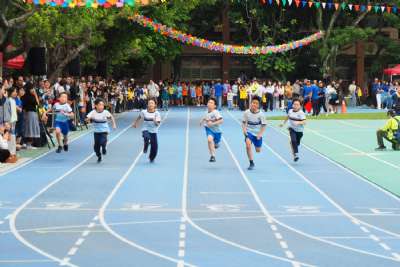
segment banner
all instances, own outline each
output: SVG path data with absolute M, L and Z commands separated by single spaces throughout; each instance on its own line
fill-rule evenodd
M 300 40 L 289 42 L 289 43 L 271 46 L 246 46 L 232 45 L 215 42 L 193 36 L 174 29 L 162 24 L 156 22 L 142 15 L 137 14 L 130 18 L 130 19 L 139 24 L 172 39 L 176 40 L 184 44 L 204 48 L 213 51 L 223 53 L 234 54 L 261 55 L 280 53 L 306 46 L 322 38 L 324 34 L 322 31 L 318 32 Z

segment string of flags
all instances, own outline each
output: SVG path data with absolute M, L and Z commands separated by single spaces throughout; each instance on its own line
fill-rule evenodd
M 294 6 L 298 8 L 312 8 L 319 9 L 321 8 L 325 10 L 341 10 L 345 11 L 345 10 L 357 12 L 365 12 L 386 13 L 392 13 L 397 14 L 399 11 L 398 7 L 386 4 L 378 3 L 371 3 L 367 4 L 353 3 L 326 1 L 328 2 L 312 0 L 311 1 L 303 0 L 261 0 L 261 3 L 265 5 L 275 5 L 285 7 L 289 7 Z
M 153 3 L 166 2 L 166 0 L 22 0 L 28 4 L 41 5 L 46 5 L 54 7 L 70 8 L 81 7 L 96 8 L 100 7 L 109 8 L 114 7 L 121 8 L 127 6 L 133 7 L 136 5 L 148 5 Z
M 222 53 L 235 54 L 258 55 L 264 55 L 284 52 L 306 46 L 322 38 L 325 34 L 321 31 L 313 34 L 300 40 L 290 42 L 285 44 L 266 46 L 245 46 L 225 44 L 196 37 L 182 32 L 157 22 L 140 14 L 136 14 L 130 18 L 133 21 L 144 27 L 148 28 L 165 36 L 185 44 L 203 48 L 213 51 Z

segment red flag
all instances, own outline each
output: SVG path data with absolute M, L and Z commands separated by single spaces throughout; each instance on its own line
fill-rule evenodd
M 298 8 L 300 4 L 300 0 L 295 0 L 295 3 Z
M 354 7 L 355 11 L 359 11 L 360 7 L 360 5 L 354 5 Z
M 335 9 L 337 10 L 339 7 L 339 3 L 335 3 Z
M 387 12 L 390 13 L 391 13 L 391 11 L 392 7 L 388 6 L 387 8 Z
M 312 7 L 313 3 L 312 1 L 309 1 L 308 4 L 310 8 Z
M 371 5 L 368 5 L 367 8 L 368 11 L 371 11 L 372 7 Z

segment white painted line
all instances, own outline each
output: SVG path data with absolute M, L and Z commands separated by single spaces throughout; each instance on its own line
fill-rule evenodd
M 184 223 L 186 222 L 186 218 L 185 217 L 181 217 L 181 222 Z
M 184 260 L 183 262 L 182 260 L 178 262 L 177 267 L 184 267 Z
M 12 214 L 8 214 L 5 218 L 5 220 L 9 220 L 11 218 Z
M 294 267 L 301 267 L 301 264 L 298 262 L 293 262 L 292 265 Z
M 92 224 L 91 222 L 88 226 L 89 229 L 95 227 L 96 224 L 92 222 Z
M 186 225 L 185 224 L 181 224 L 180 227 L 180 231 L 185 231 L 186 229 Z
M 67 258 L 63 258 L 59 265 L 61 266 L 65 266 L 68 265 L 69 266 L 70 265 L 69 260 L 70 262 L 70 258 L 66 257 Z
M 360 228 L 363 232 L 367 233 L 371 233 L 370 232 L 366 227 L 362 226 Z
M 185 248 L 185 241 L 183 240 L 181 241 L 179 241 L 179 247 L 181 248 Z
M 96 221 L 100 220 L 99 219 L 98 215 L 97 217 L 96 215 L 93 220 Z
M 284 241 L 280 241 L 279 243 L 282 248 L 284 249 L 288 249 L 288 246 L 286 242 Z
M 0 225 L 4 223 L 4 221 L 0 221 Z
M 271 217 L 267 217 L 267 221 L 270 225 L 271 224 L 274 222 L 272 218 Z
M 391 255 L 398 261 L 400 261 L 400 255 L 397 253 L 392 253 Z
M 80 238 L 76 241 L 75 245 L 78 246 L 82 245 L 82 243 L 86 240 L 84 238 Z
M 178 251 L 178 255 L 181 259 L 182 258 L 185 256 L 185 250 L 181 249 Z
M 16 226 L 16 221 L 19 214 L 30 204 L 36 199 L 55 185 L 74 172 L 82 166 L 93 157 L 94 153 L 92 153 L 86 158 L 78 164 L 76 165 L 67 172 L 58 178 L 54 180 L 42 189 L 16 209 L 13 214 L 9 217 L 9 224 L 11 231 L 17 240 L 34 251 L 52 260 L 70 267 L 77 267 L 77 266 L 68 262 L 63 262 L 63 260 L 48 253 L 42 250 L 31 243 L 22 236 L 19 232 Z M 129 129 L 132 126 L 130 125 L 125 128 L 112 138 L 109 143 L 113 142 Z
M 270 226 L 273 231 L 277 231 L 278 230 L 276 226 L 277 225 L 272 225 Z
M 276 239 L 280 240 L 283 239 L 282 235 L 279 233 L 275 233 L 275 235 Z
M 90 233 L 90 231 L 89 230 L 85 230 L 82 234 L 82 237 L 87 237 Z
M 287 257 L 287 258 L 292 259 L 294 259 L 294 256 L 292 252 L 290 251 L 285 251 L 285 253 Z
M 287 162 L 283 157 L 270 147 L 264 143 L 262 144 L 291 170 L 304 180 L 308 184 L 312 187 L 347 217 L 350 219 L 354 219 L 360 221 L 362 224 L 381 231 L 386 233 L 390 235 L 400 236 L 400 235 L 391 232 L 369 224 L 365 222 L 361 221 L 353 217 L 350 213 L 345 210 L 325 193 L 308 179 L 301 173 Z M 393 258 L 359 249 L 340 244 L 329 240 L 325 240 L 292 227 L 280 221 L 275 218 L 273 218 L 275 222 L 285 228 L 304 236 L 309 238 L 315 240 L 338 247 L 357 252 L 361 254 L 369 255 L 390 260 L 394 260 Z M 223 140 L 228 150 L 233 158 L 242 175 L 249 187 L 251 191 L 255 193 L 258 196 L 249 179 L 243 171 L 240 165 L 226 141 L 224 137 Z M 240 125 L 240 123 L 228 110 L 228 114 Z M 274 129 L 278 132 L 284 135 L 288 136 L 287 134 L 283 134 L 278 130 Z M 263 207 L 262 201 L 258 198 L 258 199 Z M 321 153 L 315 152 L 319 154 Z
M 78 247 L 73 247 L 69 250 L 68 255 L 71 256 L 75 255 L 78 250 Z
M 207 195 L 247 195 L 251 193 L 249 192 L 200 192 L 200 194 Z
M 29 260 L 0 260 L 0 264 L 4 264 L 13 263 L 17 264 L 20 263 L 43 263 L 54 262 L 51 260 L 37 260 L 31 259 L 33 260 L 27 259 Z
M 179 237 L 181 239 L 185 239 L 186 237 L 186 233 L 184 232 L 180 232 Z
M 369 235 L 370 238 L 375 241 L 378 242 L 380 241 L 378 237 L 374 235 Z
M 380 245 L 380 246 L 387 251 L 390 251 L 391 249 L 388 245 L 382 242 L 378 244 Z

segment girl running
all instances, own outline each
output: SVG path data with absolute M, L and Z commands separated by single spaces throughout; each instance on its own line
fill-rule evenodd
M 253 170 L 255 166 L 254 161 L 252 149 L 252 144 L 253 144 L 257 153 L 261 152 L 262 143 L 263 143 L 262 137 L 265 131 L 267 122 L 264 113 L 260 109 L 260 100 L 258 97 L 254 97 L 251 101 L 250 105 L 250 109 L 246 110 L 244 114 L 242 127 L 245 137 L 246 149 L 250 164 L 247 170 Z
M 221 134 L 220 126 L 223 122 L 223 119 L 220 113 L 217 109 L 217 103 L 215 98 L 210 98 L 207 103 L 207 107 L 208 109 L 207 113 L 204 118 L 200 121 L 200 125 L 204 125 L 208 141 L 208 146 L 210 154 L 210 158 L 209 162 L 216 162 L 215 155 L 215 151 L 218 147 L 220 142 L 222 133 Z
M 288 126 L 290 137 L 290 142 L 294 161 L 296 162 L 299 160 L 298 151 L 298 147 L 300 146 L 300 142 L 303 136 L 304 126 L 306 122 L 306 116 L 302 109 L 301 108 L 301 103 L 299 99 L 293 99 L 292 109 L 289 110 L 287 118 L 284 121 L 280 126 L 281 127 L 288 122 Z
M 146 154 L 148 150 L 149 145 L 151 145 L 150 153 L 149 158 L 151 163 L 153 163 L 157 155 L 158 149 L 157 133 L 161 122 L 161 118 L 160 114 L 156 109 L 156 103 L 154 99 L 150 99 L 147 104 L 147 110 L 142 110 L 133 125 L 134 128 L 137 128 L 140 121 L 143 120 L 142 134 L 144 141 L 144 146 L 143 153 Z
M 96 108 L 87 115 L 87 119 L 93 123 L 94 131 L 94 149 L 95 153 L 98 158 L 98 163 L 102 162 L 102 155 L 106 155 L 107 137 L 110 131 L 108 123 L 108 119 L 112 121 L 112 128 L 116 130 L 116 123 L 114 118 L 110 112 L 104 109 L 105 104 L 103 99 L 96 99 L 94 103 Z

